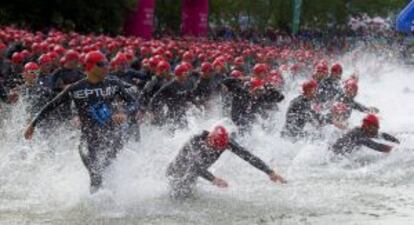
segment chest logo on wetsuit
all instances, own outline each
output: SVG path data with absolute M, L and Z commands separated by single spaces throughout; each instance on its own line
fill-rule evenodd
M 102 126 L 106 124 L 109 119 L 110 121 L 112 114 L 112 112 L 110 108 L 107 104 L 103 103 L 98 103 L 90 107 L 90 110 L 91 116 L 98 124 Z
M 73 98 L 78 99 L 83 99 L 87 98 L 92 95 L 96 96 L 97 97 L 105 97 L 110 96 L 115 94 L 117 90 L 117 88 L 116 86 L 112 86 L 112 87 L 101 88 L 89 89 L 85 89 L 74 91 L 73 96 Z

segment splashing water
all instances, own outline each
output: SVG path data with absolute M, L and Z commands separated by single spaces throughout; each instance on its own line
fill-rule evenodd
M 0 152 L 0 224 L 235 224 L 391 224 L 409 224 L 414 218 L 414 120 L 412 116 L 414 109 L 414 73 L 412 68 L 394 63 L 383 61 L 371 55 L 364 55 L 357 61 L 344 66 L 360 71 L 360 91 L 357 100 L 367 105 L 376 106 L 381 110 L 381 129 L 395 134 L 403 141 L 391 154 L 385 155 L 364 149 L 349 158 L 338 161 L 332 161 L 327 150 L 328 145 L 334 141 L 329 128 L 322 130 L 328 138 L 322 141 L 290 143 L 278 136 L 284 121 L 284 114 L 290 100 L 298 94 L 297 88 L 286 94 L 286 99 L 280 106 L 280 110 L 271 120 L 259 122 L 253 129 L 252 135 L 240 138 L 241 144 L 263 159 L 289 180 L 287 185 L 275 185 L 263 174 L 230 153 L 225 153 L 209 171 L 229 181 L 229 189 L 219 189 L 200 179 L 195 197 L 185 202 L 174 202 L 168 198 L 168 186 L 164 175 L 167 166 L 190 136 L 210 127 L 219 121 L 229 125 L 229 120 L 223 117 L 218 106 L 207 113 L 189 113 L 190 129 L 177 132 L 173 137 L 166 131 L 146 125 L 142 125 L 142 141 L 138 143 L 128 143 L 113 165 L 109 168 L 104 189 L 93 196 L 89 195 L 89 179 L 78 154 L 79 132 L 62 127 L 54 130 L 47 141 L 39 136 L 32 142 L 23 141 L 22 132 L 27 121 L 21 104 L 4 111 L 2 124 Z M 351 121 L 353 125 L 359 124 L 362 114 L 354 112 Z M 345 70 L 345 75 L 353 72 Z

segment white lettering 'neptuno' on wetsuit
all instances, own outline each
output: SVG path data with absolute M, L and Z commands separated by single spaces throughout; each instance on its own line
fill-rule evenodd
M 112 104 L 113 104 L 117 96 L 121 97 L 127 104 L 125 109 L 124 109 L 127 114 L 131 114 L 137 111 L 138 107 L 138 103 L 135 98 L 126 91 L 123 84 L 117 79 L 110 79 L 108 78 L 97 84 L 90 83 L 85 79 L 79 81 L 70 86 L 63 91 L 51 101 L 45 105 L 32 122 L 35 125 L 57 107 L 62 104 L 72 101 L 74 102 L 80 119 L 82 124 L 82 131 L 86 131 L 90 128 L 96 127 L 96 125 L 100 125 L 111 126 L 109 122 L 111 113 L 113 110 Z

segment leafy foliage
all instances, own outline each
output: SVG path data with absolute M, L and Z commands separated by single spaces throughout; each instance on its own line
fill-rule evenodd
M 121 33 L 123 21 L 129 12 L 134 9 L 137 0 L 15 0 L 5 0 L 0 2 L 0 24 L 15 24 L 36 29 L 51 27 L 58 27 L 62 29 L 86 32 L 94 32 L 114 34 Z M 249 26 L 263 31 L 268 27 L 274 27 L 289 30 L 292 22 L 292 0 L 210 0 L 210 22 L 214 25 L 221 25 L 226 24 L 237 27 L 241 18 L 246 18 Z M 388 16 L 390 12 L 399 12 L 409 1 L 403 0 L 303 0 L 301 21 L 302 27 L 316 27 L 325 28 L 328 23 L 334 27 L 344 25 L 350 15 L 367 14 L 373 16 Z M 179 31 L 181 20 L 181 0 L 156 0 L 156 9 L 155 14 L 157 31 L 167 28 L 175 31 Z
M 112 34 L 119 33 L 122 29 L 122 24 L 127 13 L 135 8 L 136 0 L 48 0 L 5 0 L 0 2 L 0 24 L 14 24 L 35 29 L 41 29 L 51 27 L 58 27 L 65 30 L 74 30 L 84 32 L 96 32 Z

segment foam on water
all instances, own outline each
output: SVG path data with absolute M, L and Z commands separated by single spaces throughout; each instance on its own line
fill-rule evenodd
M 31 142 L 23 141 L 22 134 L 26 121 L 22 104 L 10 109 L 7 116 L 3 116 L 0 151 L 0 224 L 7 224 L 239 224 L 379 224 L 391 221 L 395 224 L 409 224 L 414 218 L 414 120 L 412 114 L 414 110 L 414 73 L 411 68 L 382 60 L 372 55 L 363 55 L 356 61 L 345 65 L 347 76 L 356 68 L 360 73 L 360 91 L 357 99 L 367 105 L 377 106 L 381 111 L 381 129 L 396 134 L 403 142 L 391 154 L 385 155 L 364 149 L 350 158 L 332 161 L 327 149 L 328 143 L 333 141 L 332 128 L 323 129 L 323 133 L 329 138 L 323 141 L 302 141 L 294 144 L 280 138 L 279 134 L 289 100 L 298 94 L 297 87 L 287 94 L 287 100 L 280 105 L 281 112 L 275 114 L 272 120 L 259 122 L 253 129 L 253 135 L 238 139 L 244 146 L 263 159 L 289 180 L 287 185 L 275 185 L 263 174 L 227 151 L 209 171 L 227 180 L 231 186 L 227 189 L 219 189 L 202 180 L 198 183 L 195 198 L 184 202 L 173 202 L 168 197 L 168 186 L 164 175 L 167 166 L 190 136 L 210 127 L 219 121 L 231 126 L 229 122 L 216 107 L 208 113 L 190 113 L 190 128 L 170 136 L 167 131 L 143 125 L 141 143 L 128 143 L 106 175 L 105 189 L 93 196 L 89 195 L 89 179 L 79 157 L 77 148 L 79 135 L 77 131 L 60 128 L 53 132 L 51 144 L 39 138 Z M 363 115 L 355 111 L 351 120 L 352 124 L 357 125 Z

